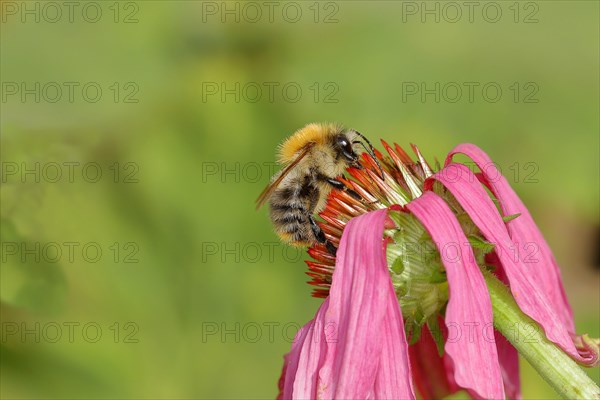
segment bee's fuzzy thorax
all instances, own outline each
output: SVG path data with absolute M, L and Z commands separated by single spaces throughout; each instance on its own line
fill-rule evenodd
M 339 125 L 335 124 L 321 123 L 311 123 L 300 129 L 282 143 L 279 148 L 279 155 L 278 159 L 281 164 L 286 164 L 293 161 L 298 151 L 302 149 L 307 143 L 313 142 L 319 144 L 323 144 L 330 139 L 331 136 L 343 131 L 343 128 Z

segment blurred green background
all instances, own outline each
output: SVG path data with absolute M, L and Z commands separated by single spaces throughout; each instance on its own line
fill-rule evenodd
M 284 248 L 273 233 L 265 209 L 255 212 L 254 201 L 272 174 L 277 143 L 309 121 L 336 121 L 361 131 L 375 142 L 380 138 L 406 146 L 415 142 L 429 159 L 442 159 L 455 144 L 471 141 L 484 149 L 497 162 L 530 209 L 561 264 L 566 289 L 574 309 L 578 331 L 600 336 L 598 231 L 599 211 L 599 2 L 590 1 L 478 2 L 470 16 L 468 7 L 459 3 L 374 1 L 267 3 L 160 1 L 75 3 L 72 12 L 62 3 L 2 1 L 1 17 L 2 143 L 1 398 L 274 398 L 284 355 L 297 328 L 311 318 L 321 301 L 310 297 L 303 252 Z M 523 362 L 524 398 L 555 398 L 554 392 Z M 471 99 L 465 81 L 475 85 Z M 588 372 L 599 382 L 598 369 Z

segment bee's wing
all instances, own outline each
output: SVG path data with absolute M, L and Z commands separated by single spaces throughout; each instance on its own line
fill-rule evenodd
M 300 154 L 289 164 L 282 170 L 278 177 L 265 188 L 259 196 L 256 201 L 256 209 L 259 209 L 268 199 L 281 182 L 290 171 L 308 154 L 310 150 L 315 144 L 314 142 L 310 142 L 305 146 Z

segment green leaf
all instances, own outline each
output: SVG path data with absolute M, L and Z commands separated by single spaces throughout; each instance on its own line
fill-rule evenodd
M 504 222 L 508 222 L 514 219 L 515 219 L 521 215 L 521 213 L 516 213 L 518 214 L 514 214 L 505 216 L 502 218 Z
M 420 339 L 422 328 L 421 326 L 414 322 L 413 322 L 411 326 L 410 333 L 410 338 L 409 345 L 412 345 L 416 343 Z
M 469 235 L 468 240 L 471 246 L 475 249 L 481 250 L 482 251 L 486 254 L 494 250 L 495 246 L 496 245 L 492 243 L 485 240 L 478 236 L 474 235 Z
M 436 316 L 428 320 L 427 325 L 430 331 L 437 348 L 439 356 L 441 357 L 444 355 L 444 341 L 442 333 Z
M 402 260 L 402 258 L 404 257 L 400 256 L 395 259 L 391 268 L 394 273 L 398 275 L 402 274 L 402 273 L 404 270 L 404 264 Z
M 434 284 L 438 284 L 442 283 L 447 282 L 447 276 L 446 272 L 444 268 L 440 268 L 438 269 L 433 271 L 430 278 L 430 283 Z

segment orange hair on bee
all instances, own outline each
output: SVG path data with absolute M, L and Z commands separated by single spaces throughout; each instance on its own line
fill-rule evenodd
M 289 245 L 297 247 L 307 247 L 311 246 L 312 243 L 307 241 L 294 241 L 293 238 L 293 234 L 285 232 L 279 232 L 278 235 L 282 241 Z
M 311 123 L 300 129 L 287 139 L 279 146 L 278 159 L 281 164 L 286 164 L 294 160 L 297 153 L 309 143 L 312 142 L 319 144 L 325 144 L 326 142 L 332 135 L 342 131 L 342 127 L 335 124 L 331 124 Z

